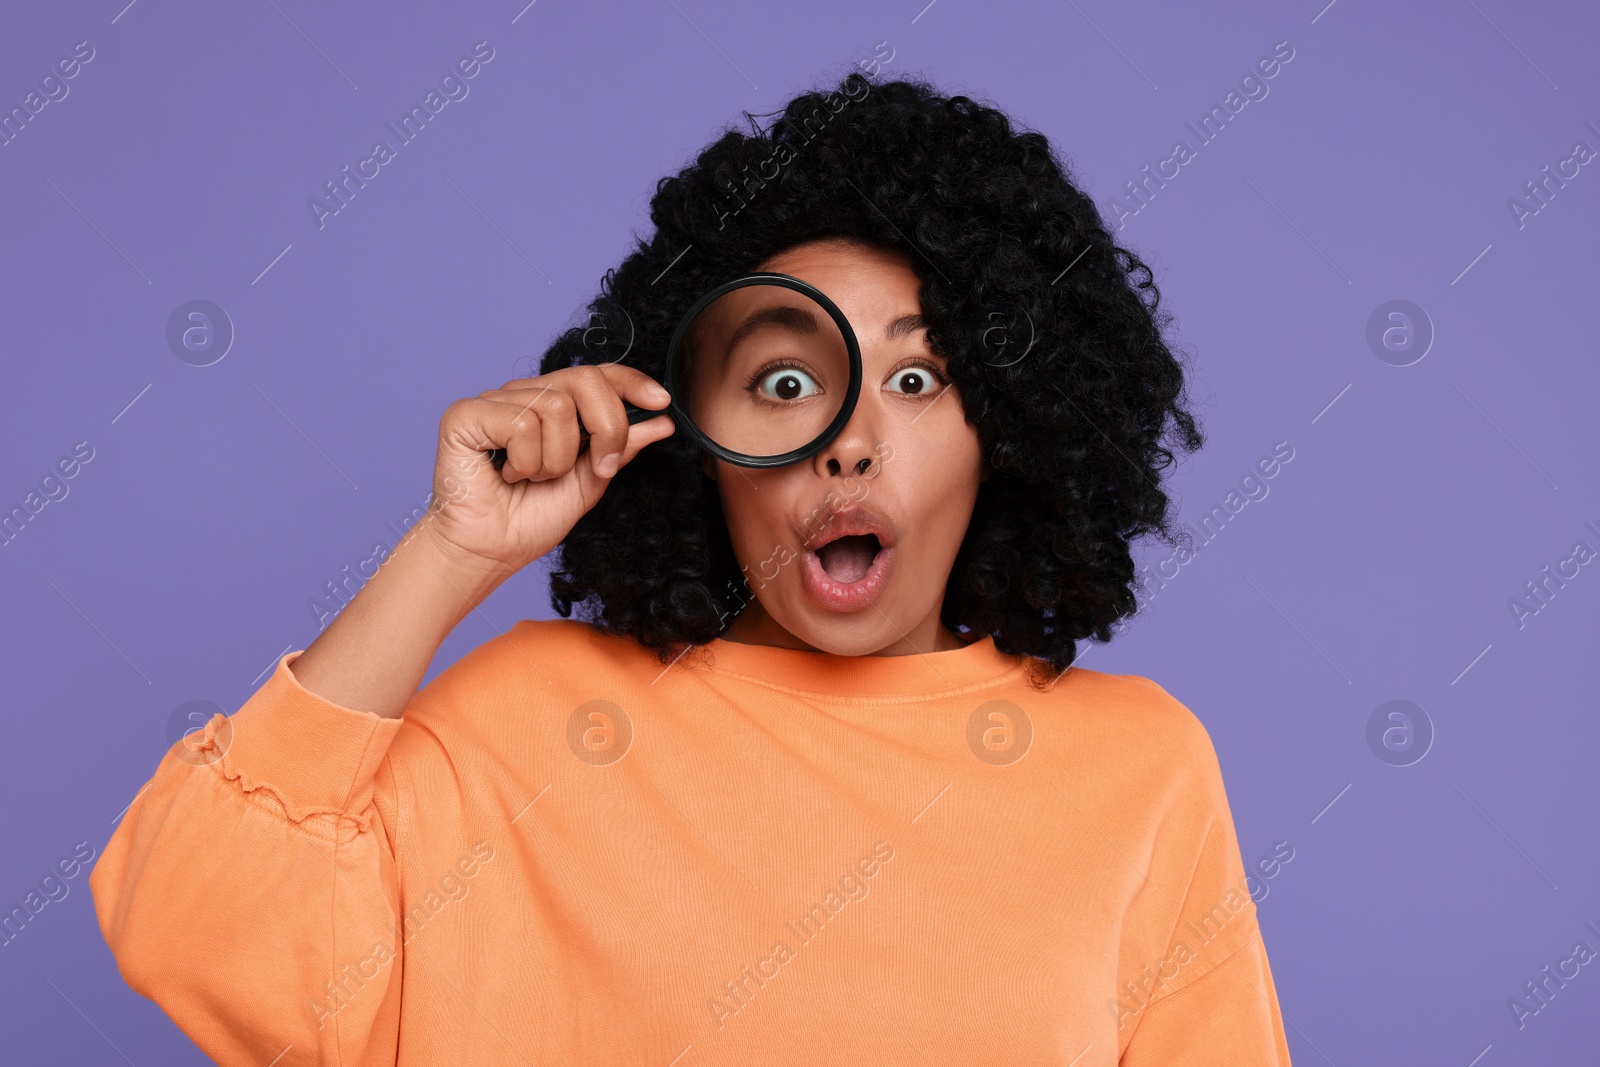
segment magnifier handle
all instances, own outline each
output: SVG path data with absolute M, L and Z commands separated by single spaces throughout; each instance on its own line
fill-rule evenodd
M 631 425 L 661 414 L 666 413 L 667 409 L 650 409 L 638 407 L 624 400 L 627 421 Z M 506 460 L 506 451 L 502 447 L 487 451 L 491 462 L 497 471 L 501 470 Z M 579 420 L 579 454 L 586 447 L 591 435 Z

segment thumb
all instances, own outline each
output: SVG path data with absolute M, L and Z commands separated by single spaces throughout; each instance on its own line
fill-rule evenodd
M 617 472 L 633 460 L 643 448 L 674 433 L 675 427 L 670 415 L 664 414 L 630 425 L 625 446 L 619 457 Z M 601 459 L 591 449 L 586 451 L 579 465 L 585 489 L 603 489 L 615 475 L 602 476 L 594 469 Z

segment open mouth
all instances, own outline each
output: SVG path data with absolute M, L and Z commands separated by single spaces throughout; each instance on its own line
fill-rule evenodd
M 800 573 L 802 585 L 814 603 L 826 609 L 841 612 L 862 611 L 886 591 L 897 548 L 892 545 L 883 545 L 876 533 L 841 536 L 805 552 Z
M 881 544 L 876 534 L 847 535 L 828 542 L 816 549 L 815 553 L 828 577 L 841 584 L 853 584 L 866 576 L 881 548 Z

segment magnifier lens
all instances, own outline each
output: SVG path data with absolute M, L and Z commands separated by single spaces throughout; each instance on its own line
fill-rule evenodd
M 807 295 L 785 286 L 757 282 L 731 290 L 708 303 L 687 326 L 673 365 L 674 391 L 691 419 L 708 437 L 726 449 L 754 457 L 778 456 L 806 446 L 824 433 L 845 403 L 850 379 L 850 361 L 845 338 L 829 312 Z

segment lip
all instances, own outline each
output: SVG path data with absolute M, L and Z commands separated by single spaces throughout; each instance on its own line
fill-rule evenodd
M 844 536 L 872 534 L 876 535 L 883 550 L 889 549 L 895 544 L 896 538 L 893 529 L 883 517 L 858 503 L 853 503 L 836 512 L 827 520 L 823 527 L 803 542 L 803 547 L 811 552 L 829 542 Z
M 802 584 L 813 601 L 823 608 L 843 612 L 862 610 L 874 602 L 887 586 L 896 553 L 894 532 L 884 517 L 858 504 L 852 504 L 833 514 L 823 527 L 803 543 L 801 575 Z M 843 583 L 831 578 L 823 567 L 817 549 L 840 537 L 867 534 L 877 536 L 880 547 L 867 572 L 855 582 Z
M 816 551 L 809 548 L 802 553 L 802 583 L 808 595 L 819 605 L 830 610 L 842 612 L 862 610 L 874 602 L 886 589 L 896 550 L 891 546 L 882 546 L 867 571 L 858 581 L 851 583 L 841 583 L 830 577 L 825 570 Z

